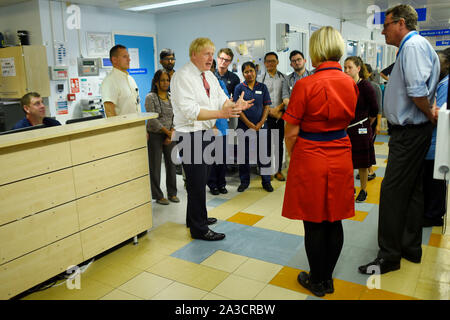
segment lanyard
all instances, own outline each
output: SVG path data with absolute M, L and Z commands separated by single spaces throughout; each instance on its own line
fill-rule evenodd
M 402 49 L 404 44 L 412 37 L 418 34 L 415 30 L 414 32 L 410 33 L 401 44 L 398 51 L 396 55 L 397 58 L 400 53 Z

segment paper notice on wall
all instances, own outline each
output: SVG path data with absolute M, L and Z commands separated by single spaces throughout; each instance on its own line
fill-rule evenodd
M 56 111 L 57 115 L 69 114 L 68 113 L 68 105 L 67 100 L 58 100 L 60 101 L 56 101 Z
M 128 52 L 130 57 L 130 64 L 129 69 L 138 69 L 140 68 L 139 57 L 139 49 L 137 48 L 128 48 Z
M 3 78 L 4 77 L 12 77 L 16 76 L 15 62 L 13 57 L 9 58 L 4 58 L 0 59 L 0 66 Z

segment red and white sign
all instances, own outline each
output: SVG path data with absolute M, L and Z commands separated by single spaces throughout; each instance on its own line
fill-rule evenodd
M 70 81 L 70 85 L 71 93 L 79 93 L 80 91 L 80 83 L 78 78 L 71 78 Z

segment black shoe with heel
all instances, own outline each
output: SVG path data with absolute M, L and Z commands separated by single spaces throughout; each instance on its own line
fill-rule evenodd
M 300 284 L 301 285 L 308 290 L 318 297 L 322 297 L 326 294 L 325 289 L 322 282 L 318 283 L 313 283 L 310 278 L 309 274 L 305 272 L 301 272 L 298 276 L 297 280 Z

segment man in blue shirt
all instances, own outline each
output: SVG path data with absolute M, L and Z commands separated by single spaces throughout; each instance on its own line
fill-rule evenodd
M 47 127 L 61 125 L 59 121 L 45 116 L 45 106 L 43 102 L 42 97 L 37 92 L 31 92 L 24 95 L 21 99 L 21 104 L 25 113 L 25 117 L 21 120 L 16 123 L 12 129 L 16 129 L 28 127 L 38 125 L 43 125 Z
M 400 260 L 404 258 L 415 263 L 420 263 L 422 254 L 422 222 L 424 206 L 423 189 L 423 177 L 424 159 L 430 145 L 432 132 L 437 116 L 436 108 L 432 108 L 432 102 L 434 98 L 439 77 L 439 58 L 429 42 L 415 31 L 417 23 L 417 13 L 414 8 L 408 5 L 398 5 L 386 11 L 383 32 L 387 43 L 399 47 L 397 58 L 385 91 L 384 104 L 385 116 L 392 126 L 389 144 L 389 152 L 385 176 L 382 182 L 380 194 L 378 237 L 379 252 L 377 258 L 368 264 L 359 267 L 359 271 L 364 274 L 381 274 L 400 269 Z

